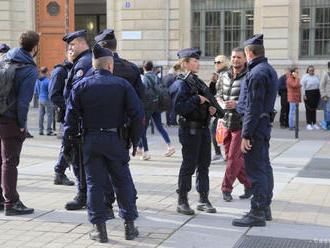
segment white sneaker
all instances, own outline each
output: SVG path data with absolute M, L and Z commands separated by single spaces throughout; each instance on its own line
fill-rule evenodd
M 313 127 L 314 130 L 320 130 L 320 127 L 316 124 L 314 124 Z
M 148 152 L 144 152 L 144 153 L 140 158 L 140 160 L 150 160 L 151 157 Z
M 306 128 L 308 130 L 313 130 L 313 126 L 309 124 L 308 124 Z
M 224 161 L 224 159 L 222 155 L 214 155 L 212 159 L 211 163 L 214 163 L 219 162 L 219 163 Z

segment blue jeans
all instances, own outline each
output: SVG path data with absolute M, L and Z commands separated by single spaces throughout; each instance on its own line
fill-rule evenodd
M 292 128 L 294 127 L 294 123 L 296 110 L 296 103 L 294 102 L 289 102 L 289 108 L 290 106 L 289 113 L 289 127 Z
M 44 127 L 43 122 L 44 124 L 44 118 L 45 112 L 47 115 L 47 133 L 51 133 L 52 131 L 51 125 L 53 121 L 53 105 L 51 101 L 47 100 L 43 101 L 39 101 L 39 133 L 43 133 Z
M 146 134 L 149 124 L 151 118 L 155 126 L 158 131 L 162 136 L 166 143 L 166 144 L 170 144 L 171 142 L 168 134 L 166 131 L 163 127 L 161 120 L 161 113 L 157 112 L 151 113 L 146 111 L 145 116 L 146 125 L 142 135 L 141 139 L 139 143 L 139 147 L 142 148 L 143 145 L 144 151 L 148 151 L 148 145 L 146 135 Z
M 327 124 L 327 126 L 330 126 L 330 100 L 329 98 L 327 102 L 323 101 L 324 111 L 324 120 Z

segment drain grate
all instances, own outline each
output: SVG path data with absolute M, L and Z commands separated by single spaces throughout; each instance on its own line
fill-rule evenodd
M 297 239 L 279 238 L 267 237 L 253 236 L 249 236 L 245 235 L 238 241 L 234 247 L 235 248 L 330 248 L 330 239 L 328 240 L 301 240 Z

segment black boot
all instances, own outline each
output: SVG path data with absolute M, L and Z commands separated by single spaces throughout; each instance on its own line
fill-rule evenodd
M 134 226 L 134 221 L 130 220 L 125 220 L 124 226 L 125 230 L 125 239 L 128 240 L 132 240 L 139 235 L 139 233 L 137 227 Z
M 222 191 L 223 199 L 224 200 L 228 202 L 230 202 L 234 199 L 233 198 L 230 192 L 226 191 Z
M 244 193 L 244 194 L 239 196 L 240 199 L 249 199 L 253 194 L 253 188 L 245 188 Z
M 188 196 L 188 192 L 179 192 L 178 201 L 177 212 L 180 213 L 187 215 L 192 215 L 194 214 L 194 210 L 190 208 L 188 201 L 187 194 Z
M 20 215 L 31 214 L 35 211 L 34 210 L 33 208 L 27 208 L 19 199 L 17 202 L 7 207 L 5 207 L 5 215 L 8 216 Z
M 73 201 L 70 201 L 66 203 L 65 208 L 68 210 L 78 210 L 83 208 L 86 207 L 86 192 L 84 192 L 78 191 L 77 195 L 74 197 Z
M 0 195 L 0 211 L 3 211 L 4 209 L 4 205 L 5 199 L 3 198 L 1 190 L 0 189 L 1 194 Z
M 265 218 L 265 214 L 264 210 L 260 210 L 252 209 L 251 210 L 248 214 L 244 215 L 241 219 L 235 219 L 232 221 L 232 225 L 237 226 L 244 227 L 261 226 L 265 226 L 266 224 Z
M 106 205 L 105 208 L 106 208 L 106 212 L 107 220 L 113 219 L 115 218 L 113 209 L 112 205 Z
M 74 185 L 74 182 L 68 179 L 68 177 L 63 173 L 59 173 L 55 172 L 54 184 L 57 185 L 66 185 L 70 186 Z
M 93 224 L 93 229 L 89 234 L 90 239 L 93 240 L 97 241 L 101 243 L 105 243 L 109 241 L 108 240 L 106 226 L 105 222 L 98 224 Z
M 264 211 L 265 213 L 265 217 L 266 221 L 271 221 L 272 219 L 272 215 L 270 206 L 266 207 Z
M 213 207 L 208 198 L 208 192 L 200 192 L 200 197 L 199 204 L 197 206 L 197 210 L 204 211 L 206 211 L 208 213 L 216 213 L 216 208 Z

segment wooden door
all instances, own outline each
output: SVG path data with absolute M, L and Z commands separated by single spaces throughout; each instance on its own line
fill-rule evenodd
M 62 40 L 62 38 L 65 34 L 74 30 L 74 0 L 35 0 L 36 8 L 36 31 L 40 33 L 39 53 L 37 59 L 38 67 L 46 66 L 50 72 L 55 64 L 62 63 L 65 57 L 65 52 L 66 44 Z

